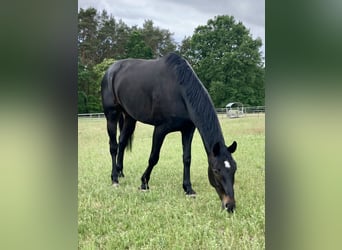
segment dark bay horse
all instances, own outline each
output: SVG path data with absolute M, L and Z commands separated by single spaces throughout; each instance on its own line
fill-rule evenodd
M 235 140 L 228 148 L 225 144 L 220 125 L 213 105 L 210 96 L 187 61 L 176 54 L 171 53 L 157 60 L 127 59 L 118 61 L 109 67 L 103 78 L 101 86 L 102 102 L 107 122 L 107 129 L 110 140 L 110 151 L 112 159 L 112 170 L 111 177 L 113 185 L 118 185 L 118 178 L 123 175 L 123 160 L 125 147 L 130 144 L 137 120 L 154 126 L 153 142 L 147 168 L 141 178 L 141 190 L 149 189 L 148 184 L 153 167 L 157 164 L 162 144 L 166 135 L 171 132 L 180 131 L 182 136 L 184 170 L 183 175 L 183 188 L 186 194 L 191 196 L 196 194 L 192 187 L 190 179 L 191 145 L 195 128 L 200 132 L 208 158 L 208 175 L 210 183 L 216 190 L 222 202 L 222 207 L 232 213 L 235 207 L 234 191 L 233 187 L 236 164 L 231 154 L 236 150 L 237 144 Z M 118 123 L 120 128 L 119 142 L 117 142 L 117 129 Z

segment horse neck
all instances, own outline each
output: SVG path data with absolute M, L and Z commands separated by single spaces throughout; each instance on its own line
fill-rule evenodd
M 224 144 L 224 140 L 218 118 L 209 94 L 187 61 L 172 53 L 167 59 L 167 63 L 175 68 L 177 81 L 182 91 L 181 91 L 189 113 L 190 118 L 198 129 L 203 141 L 207 154 L 211 152 L 214 144 L 218 142 Z
M 201 136 L 207 155 L 208 155 L 212 152 L 214 144 L 218 142 L 222 145 L 225 145 L 224 138 L 222 134 L 222 132 L 217 116 L 215 110 L 212 111 L 215 113 L 211 113 L 208 117 L 200 116 L 193 116 L 193 121 Z
M 195 75 L 194 78 L 197 80 L 192 81 L 192 85 L 183 85 L 183 94 L 184 98 L 189 114 L 190 118 L 195 125 L 199 132 L 202 138 L 206 151 L 208 155 L 212 151 L 214 144 L 218 142 L 224 145 L 224 139 L 217 115 L 212 102 L 208 93 Z

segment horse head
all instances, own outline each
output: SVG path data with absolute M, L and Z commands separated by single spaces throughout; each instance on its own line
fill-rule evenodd
M 234 153 L 237 147 L 237 143 L 235 141 L 228 147 L 219 142 L 215 144 L 208 158 L 209 163 L 208 172 L 209 181 L 211 185 L 215 188 L 222 202 L 222 208 L 226 210 L 231 213 L 234 211 L 235 207 L 234 188 L 233 189 L 234 181 L 234 177 L 236 170 L 236 163 L 232 157 L 232 153 Z

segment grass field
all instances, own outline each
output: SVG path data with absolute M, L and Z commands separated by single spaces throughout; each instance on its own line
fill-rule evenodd
M 162 148 L 159 161 L 151 175 L 149 192 L 141 192 L 137 189 L 140 185 L 140 178 L 146 167 L 151 147 L 151 138 L 153 127 L 138 123 L 135 131 L 132 152 L 126 152 L 125 156 L 124 167 L 125 178 L 121 178 L 119 188 L 112 188 L 110 179 L 111 161 L 105 119 L 78 119 L 78 223 L 79 249 L 265 249 L 265 243 L 265 147 L 265 122 L 264 115 L 253 117 L 246 117 L 237 119 L 219 118 L 227 145 L 236 140 L 239 146 L 234 154 L 238 169 L 235 176 L 235 188 L 236 210 L 233 215 L 221 210 L 221 203 L 214 188 L 210 186 L 207 175 L 207 159 L 201 139 L 196 130 L 194 137 L 192 147 L 191 179 L 193 187 L 197 194 L 197 198 L 189 198 L 184 195 L 182 187 L 182 180 L 183 172 L 181 138 L 180 133 L 172 133 L 167 136 Z

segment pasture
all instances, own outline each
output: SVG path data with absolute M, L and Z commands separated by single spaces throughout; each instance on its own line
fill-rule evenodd
M 105 118 L 78 118 L 78 231 L 79 249 L 265 249 L 265 115 L 260 115 L 235 119 L 219 118 L 227 146 L 235 139 L 239 145 L 233 156 L 237 163 L 237 171 L 235 177 L 235 187 L 236 210 L 232 215 L 221 209 L 221 202 L 214 188 L 209 184 L 207 172 L 207 158 L 201 138 L 196 129 L 192 145 L 191 179 L 193 188 L 197 193 L 196 198 L 185 197 L 182 185 L 183 167 L 181 137 L 179 132 L 172 133 L 167 136 L 162 147 L 159 161 L 152 172 L 149 184 L 151 191 L 143 192 L 137 190 L 141 183 L 140 178 L 146 168 L 151 148 L 151 139 L 153 127 L 138 122 L 135 130 L 132 151 L 126 151 L 124 161 L 124 178 L 119 178 L 120 184 L 118 188 L 111 187 L 111 162 Z

